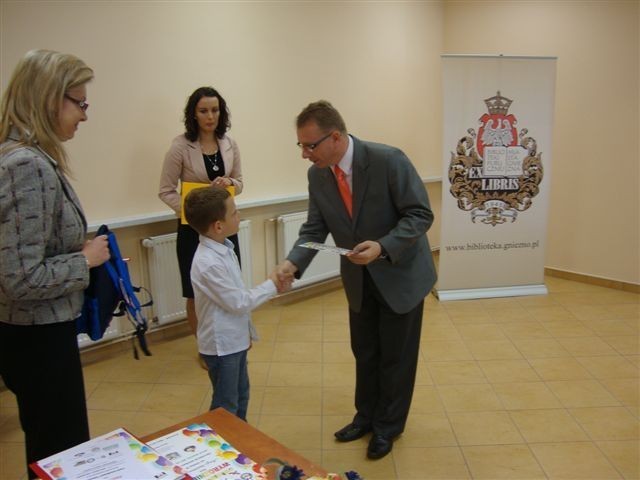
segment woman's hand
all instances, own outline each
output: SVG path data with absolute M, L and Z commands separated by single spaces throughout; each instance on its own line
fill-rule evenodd
M 216 177 L 211 183 L 212 186 L 225 188 L 232 185 L 232 184 L 231 180 L 227 177 Z
M 100 235 L 91 240 L 87 240 L 81 252 L 86 258 L 89 269 L 103 264 L 110 258 L 107 236 L 105 235 Z

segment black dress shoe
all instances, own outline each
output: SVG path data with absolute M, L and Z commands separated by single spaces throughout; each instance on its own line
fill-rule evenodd
M 341 442 L 349 442 L 360 438 L 372 430 L 370 426 L 361 426 L 351 423 L 334 433 L 337 440 Z
M 393 438 L 387 437 L 383 435 L 379 434 L 374 434 L 371 439 L 368 446 L 367 453 L 367 457 L 370 459 L 379 459 L 385 456 L 392 450 L 393 442 Z

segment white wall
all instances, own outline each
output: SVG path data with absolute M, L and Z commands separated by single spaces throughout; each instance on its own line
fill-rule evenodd
M 115 218 L 166 211 L 167 207 L 156 198 L 162 160 L 172 138 L 183 131 L 181 113 L 188 95 L 200 85 L 214 85 L 229 103 L 232 116 L 232 134 L 240 145 L 246 187 L 238 202 L 257 200 L 306 192 L 306 162 L 295 145 L 294 118 L 306 104 L 321 98 L 329 99 L 342 113 L 350 131 L 362 138 L 389 143 L 404 149 L 423 176 L 439 175 L 440 103 L 439 55 L 442 48 L 442 2 L 326 2 L 54 1 L 3 1 L 0 5 L 0 85 L 3 90 L 18 59 L 30 48 L 47 48 L 76 54 L 95 69 L 96 79 L 89 87 L 89 121 L 81 126 L 76 139 L 69 143 L 77 189 L 91 223 Z

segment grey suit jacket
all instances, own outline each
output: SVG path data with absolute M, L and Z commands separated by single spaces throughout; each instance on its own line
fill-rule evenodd
M 332 234 L 337 246 L 350 249 L 362 241 L 371 240 L 379 242 L 388 254 L 388 259 L 378 259 L 365 267 L 354 264 L 341 256 L 341 275 L 351 309 L 357 312 L 361 310 L 362 296 L 362 268 L 367 268 L 373 280 L 389 306 L 397 313 L 406 313 L 416 306 L 429 292 L 435 283 L 436 277 L 431 251 L 426 234 L 433 221 L 433 215 L 424 185 L 412 164 L 402 151 L 394 147 L 360 140 L 353 136 L 354 152 L 352 171 L 353 220 L 350 219 L 340 197 L 334 175 L 329 168 L 310 167 L 308 171 L 309 206 L 307 220 L 300 229 L 299 238 L 287 258 L 298 267 L 297 277 L 301 276 L 317 252 L 296 245 L 309 241 L 324 242 L 328 234 Z
M 0 156 L 0 322 L 21 325 L 43 324 L 70 321 L 79 316 L 83 305 L 84 291 L 89 282 L 89 271 L 85 258 L 81 253 L 85 238 L 87 225 L 79 201 L 72 187 L 58 169 L 56 162 L 40 149 L 28 147 L 20 147 Z M 0 146 L 5 148 L 10 141 Z

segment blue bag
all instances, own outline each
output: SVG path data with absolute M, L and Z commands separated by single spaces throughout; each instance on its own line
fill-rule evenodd
M 152 300 L 142 305 L 136 295 L 142 288 L 132 286 L 127 265 L 123 259 L 114 233 L 110 231 L 106 225 L 101 225 L 95 236 L 106 235 L 111 256 L 109 260 L 102 265 L 90 269 L 90 283 L 85 292 L 85 298 L 81 315 L 76 320 L 76 328 L 78 333 L 85 333 L 94 341 L 102 338 L 113 317 L 126 315 L 135 328 L 132 338 L 135 358 L 139 358 L 135 343 L 136 337 L 143 352 L 146 356 L 151 355 L 147 347 L 145 336 L 148 326 L 147 321 L 141 308 L 152 305 Z

